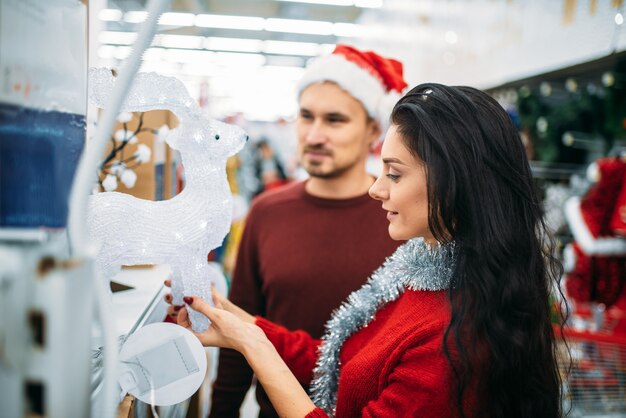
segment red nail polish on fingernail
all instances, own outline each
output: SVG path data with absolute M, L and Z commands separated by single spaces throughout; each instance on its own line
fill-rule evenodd
M 175 305 L 174 307 L 174 311 L 178 311 L 184 306 L 180 305 Z
M 183 297 L 184 302 L 189 305 L 193 303 L 193 297 L 185 296 L 187 297 Z

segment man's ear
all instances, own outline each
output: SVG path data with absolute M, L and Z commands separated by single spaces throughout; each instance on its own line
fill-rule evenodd
M 382 130 L 379 122 L 373 119 L 369 120 L 368 129 L 369 145 L 372 150 L 377 146 L 382 134 Z

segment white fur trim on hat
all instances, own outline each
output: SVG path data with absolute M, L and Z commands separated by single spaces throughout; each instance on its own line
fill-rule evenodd
M 402 94 L 392 90 L 389 92 L 379 100 L 378 109 L 378 114 L 381 115 L 379 119 L 379 123 L 382 131 L 382 135 L 384 136 L 390 123 L 390 117 L 395 104 L 399 101 L 402 96 Z
M 303 76 L 298 83 L 298 94 L 301 94 L 304 89 L 311 84 L 327 81 L 334 82 L 362 103 L 370 117 L 378 121 L 384 133 L 387 126 L 390 113 L 397 98 L 389 108 L 388 103 L 388 94 L 382 82 L 373 74 L 341 55 L 330 54 L 314 58 L 307 67 Z
M 595 238 L 589 229 L 582 216 L 580 205 L 580 197 L 574 196 L 566 200 L 565 209 L 565 215 L 573 235 L 576 241 L 585 254 L 592 256 L 617 256 L 626 254 L 626 240 L 619 238 Z

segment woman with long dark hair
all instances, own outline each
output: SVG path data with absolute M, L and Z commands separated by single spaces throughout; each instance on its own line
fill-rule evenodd
M 264 319 L 252 317 L 217 294 L 215 309 L 194 296 L 185 298 L 187 305 L 206 314 L 213 324 L 198 337 L 204 344 L 237 349 L 245 356 L 281 416 L 292 417 L 414 416 L 429 417 L 549 418 L 561 416 L 560 381 L 555 355 L 555 339 L 550 321 L 549 293 L 560 276 L 560 268 L 546 239 L 540 202 L 535 192 L 524 147 L 515 128 L 505 111 L 488 95 L 474 88 L 423 84 L 412 89 L 395 105 L 382 151 L 383 171 L 370 190 L 370 195 L 381 202 L 389 221 L 389 234 L 395 240 L 408 240 L 372 276 L 337 309 L 327 324 L 323 340 L 315 340 L 301 331 L 291 332 Z M 179 315 L 179 324 L 191 328 L 185 307 Z M 311 382 L 311 399 L 302 389 L 299 382 Z

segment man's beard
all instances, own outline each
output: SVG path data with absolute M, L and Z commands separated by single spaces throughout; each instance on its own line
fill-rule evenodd
M 342 167 L 332 167 L 328 169 L 324 169 L 321 165 L 309 164 L 303 166 L 303 167 L 311 177 L 325 179 L 332 179 L 340 177 L 354 165 L 346 165 Z
M 340 177 L 346 172 L 350 170 L 357 162 L 348 163 L 343 166 L 337 167 L 334 163 L 334 154 L 331 150 L 327 150 L 323 145 L 320 146 L 306 146 L 302 151 L 301 161 L 305 161 L 302 166 L 309 175 L 311 177 L 326 179 L 332 179 Z M 330 168 L 324 168 L 324 162 L 310 161 L 307 162 L 306 155 L 307 152 L 322 153 L 328 156 L 331 160 L 331 164 Z

